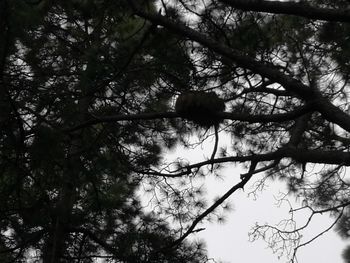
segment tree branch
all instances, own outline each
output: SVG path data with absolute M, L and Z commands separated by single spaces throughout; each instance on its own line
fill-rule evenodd
M 228 198 L 237 190 L 239 189 L 243 189 L 244 187 L 250 179 L 251 175 L 243 178 L 240 182 L 235 185 L 230 189 L 221 197 L 215 202 L 206 210 L 196 218 L 186 232 L 178 239 L 171 244 L 171 245 L 164 248 L 165 250 L 173 247 L 178 245 L 189 235 L 193 232 L 198 223 L 200 223 L 205 217 L 211 213 Z
M 187 37 L 190 39 L 199 43 L 213 51 L 231 60 L 241 67 L 246 68 L 271 80 L 282 85 L 286 90 L 293 93 L 298 97 L 308 102 L 315 103 L 316 109 L 329 121 L 337 124 L 345 130 L 350 132 L 350 116 L 328 101 L 316 88 L 307 86 L 300 81 L 279 71 L 274 65 L 270 63 L 257 61 L 248 56 L 244 55 L 240 52 L 234 49 L 230 48 L 187 26 L 178 21 L 173 21 L 161 15 L 147 13 L 141 9 L 136 8 L 135 11 L 137 15 L 154 23 L 163 26 L 176 34 Z M 130 1 L 134 7 L 138 7 L 132 0 Z
M 267 115 L 261 114 L 255 115 L 240 113 L 234 113 L 226 112 L 218 113 L 217 117 L 221 119 L 227 119 L 231 120 L 242 121 L 250 123 L 260 123 L 279 122 L 289 121 L 301 116 L 313 110 L 313 104 L 308 104 L 295 109 L 296 110 L 286 113 Z M 153 113 L 145 113 L 125 115 L 112 115 L 108 116 L 94 117 L 94 119 L 89 120 L 74 127 L 65 129 L 62 131 L 66 132 L 70 132 L 85 128 L 96 124 L 103 123 L 116 122 L 123 121 L 146 120 L 158 119 L 163 118 L 177 118 L 181 116 L 174 112 L 155 112 Z
M 218 0 L 232 7 L 240 9 L 244 11 L 254 11 L 270 13 L 275 14 L 280 14 L 293 15 L 311 19 L 330 21 L 341 22 L 350 22 L 350 9 L 340 9 L 320 8 L 309 5 L 306 1 L 294 2 L 271 1 L 255 0 Z
M 139 170 L 135 172 L 147 175 L 176 178 L 186 175 L 191 174 L 194 169 L 199 169 L 204 166 L 216 163 L 221 163 L 234 162 L 238 163 L 249 162 L 255 162 L 257 163 L 262 162 L 275 161 L 277 162 L 284 158 L 290 158 L 300 163 L 318 163 L 335 165 L 339 165 L 350 166 L 350 152 L 336 151 L 310 150 L 301 150 L 295 147 L 284 146 L 286 147 L 280 149 L 273 152 L 262 154 L 256 154 L 241 156 L 234 156 L 218 158 L 197 163 L 185 166 L 175 171 L 167 173 L 158 172 L 153 170 L 143 171 Z M 271 167 L 277 164 L 276 163 L 272 163 Z M 257 170 L 253 173 L 259 172 L 261 171 Z
M 295 110 L 285 113 L 280 113 L 268 115 L 264 114 L 259 114 L 255 115 L 242 113 L 230 113 L 226 112 L 222 113 L 219 113 L 218 116 L 223 119 L 228 119 L 237 121 L 241 121 L 251 123 L 266 123 L 275 122 L 282 123 L 280 122 L 290 121 L 302 116 L 307 113 L 312 111 L 314 108 L 312 104 L 307 104 L 305 105 L 300 107 L 295 109 Z
M 302 136 L 307 128 L 308 121 L 310 120 L 311 116 L 311 114 L 306 114 L 308 115 L 305 115 L 296 119 L 295 122 L 294 126 L 292 127 L 290 141 L 289 139 L 288 145 L 295 147 L 297 147 L 300 142 L 301 142 L 302 138 Z
M 285 88 L 289 90 L 298 97 L 305 100 L 310 100 L 314 98 L 316 90 L 305 85 L 296 79 L 286 75 L 278 70 L 273 64 L 257 61 L 243 54 L 239 51 L 228 47 L 189 27 L 178 21 L 173 21 L 162 15 L 148 13 L 140 9 L 136 9 L 135 11 L 137 15 L 154 23 L 163 26 L 174 33 L 188 38 L 199 43 L 213 51 L 225 57 L 230 59 L 236 63 L 241 67 L 246 68 L 252 71 L 268 78 L 272 81 L 280 84 Z

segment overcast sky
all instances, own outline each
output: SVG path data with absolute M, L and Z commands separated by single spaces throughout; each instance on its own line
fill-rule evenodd
M 256 222 L 263 224 L 263 223 L 276 224 L 283 218 L 289 218 L 289 206 L 286 204 L 277 208 L 275 196 L 278 196 L 280 188 L 283 188 L 282 184 L 274 181 L 267 190 L 259 195 L 257 201 L 251 197 L 247 197 L 247 193 L 241 191 L 232 195 L 230 200 L 235 209 L 229 213 L 226 223 L 222 224 L 214 223 L 206 224 L 206 230 L 197 234 L 197 238 L 203 238 L 206 242 L 210 257 L 230 263 L 242 262 L 246 263 L 267 262 L 271 263 L 286 262 L 286 257 L 279 260 L 277 255 L 273 253 L 271 249 L 267 247 L 267 243 L 261 240 L 253 242 L 248 242 L 248 233 Z M 341 253 L 346 244 L 334 231 L 329 231 L 307 246 L 300 248 L 298 255 L 299 262 L 336 263 L 344 263 L 341 257 Z M 322 230 L 327 228 L 333 221 L 326 215 L 317 216 L 311 225 L 312 229 L 305 234 L 305 240 L 311 238 Z M 210 180 L 210 188 L 219 190 L 215 183 L 218 180 Z M 289 200 L 293 201 L 292 196 Z

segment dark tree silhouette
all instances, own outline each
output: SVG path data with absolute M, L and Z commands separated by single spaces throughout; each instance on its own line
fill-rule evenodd
M 284 1 L 240 0 L 109 1 L 105 0 L 21 1 L 0 0 L 0 7 L 0 124 L 0 259 L 5 262 L 25 262 L 39 259 L 45 262 L 96 262 L 98 258 L 107 262 L 208 262 L 203 244 L 188 241 L 187 236 L 202 230 L 198 224 L 215 213 L 233 193 L 249 184 L 263 184 L 270 179 L 283 179 L 289 187 L 289 193 L 303 200 L 303 206 L 290 212 L 309 210 L 311 215 L 303 227 L 285 230 L 271 226 L 255 226 L 254 237 L 262 237 L 281 248 L 291 249 L 290 260 L 295 261 L 297 249 L 316 239 L 303 240 L 299 233 L 306 228 L 315 214 L 330 214 L 335 220 L 329 228 L 320 230 L 319 236 L 336 225 L 343 237 L 348 238 L 350 191 L 346 167 L 350 165 L 349 65 L 350 47 L 350 23 L 349 0 L 311 0 L 295 2 Z M 162 159 L 165 149 L 171 149 L 178 145 L 192 146 L 191 135 L 199 134 L 200 144 L 212 135 L 211 131 L 183 118 L 174 109 L 176 97 L 189 91 L 215 93 L 225 102 L 226 111 L 215 113 L 221 122 L 220 133 L 228 133 L 235 142 L 220 150 L 221 156 L 196 163 L 185 161 L 166 162 Z M 219 175 L 221 163 L 241 164 L 247 171 L 238 178 L 239 182 L 209 206 L 203 199 L 203 192 L 192 182 L 209 173 L 211 165 Z M 151 196 L 150 207 L 145 207 L 139 195 Z

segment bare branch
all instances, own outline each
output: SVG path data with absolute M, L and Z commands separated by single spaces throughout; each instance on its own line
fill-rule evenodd
M 309 244 L 318 238 L 332 229 L 336 224 L 339 220 L 343 214 L 343 213 L 344 208 L 342 211 L 332 224 L 327 228 L 321 232 L 319 233 L 315 236 L 307 241 L 303 243 L 298 245 L 294 250 L 292 260 L 293 263 L 295 258 L 296 258 L 296 254 L 299 248 L 305 246 Z

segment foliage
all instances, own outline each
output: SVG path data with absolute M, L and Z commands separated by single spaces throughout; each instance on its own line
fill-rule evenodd
M 38 260 L 45 262 L 172 262 L 208 262 L 202 243 L 190 242 L 185 238 L 203 229 L 197 227 L 199 223 L 216 216 L 220 221 L 223 217 L 217 213 L 220 206 L 225 211 L 227 197 L 248 184 L 263 186 L 268 179 L 283 179 L 289 187 L 289 192 L 304 201 L 301 208 L 291 210 L 291 222 L 296 211 L 311 211 L 310 223 L 314 214 L 330 213 L 341 235 L 348 239 L 349 223 L 349 185 L 346 167 L 350 165 L 349 71 L 349 26 L 348 1 L 313 0 L 296 2 L 251 0 L 127 1 L 89 0 L 60 1 L 4 0 L 0 2 L 0 30 L 3 34 L 0 50 L 0 259 L 5 262 L 26 262 Z M 210 135 L 207 130 L 196 127 L 174 111 L 175 99 L 189 91 L 206 92 L 200 94 L 217 94 L 221 104 L 215 117 L 221 122 L 220 132 L 230 134 L 233 144 L 220 151 L 222 156 L 196 163 L 181 159 L 168 162 L 163 158 L 165 151 L 179 145 L 190 147 L 200 146 Z M 220 163 L 239 163 L 247 170 L 233 187 L 210 204 L 205 200 L 203 190 L 197 183 L 207 172 L 206 166 L 216 164 L 214 173 L 220 174 Z M 274 226 L 255 226 L 254 237 L 263 237 L 276 252 L 276 246 L 291 252 L 291 261 L 296 260 L 297 249 L 307 243 L 300 234 L 307 226 L 283 231 Z M 207 123 L 205 106 L 200 123 Z M 264 173 L 263 179 L 255 180 L 257 173 Z M 191 140 L 199 133 L 199 143 Z

